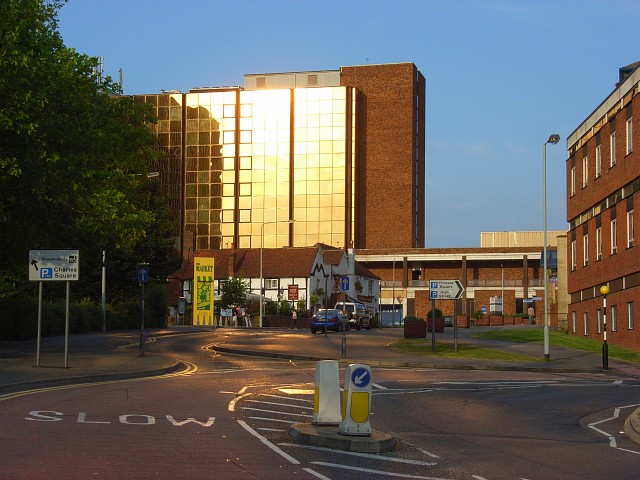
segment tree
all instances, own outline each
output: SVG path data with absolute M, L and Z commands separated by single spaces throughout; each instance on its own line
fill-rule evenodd
M 250 289 L 249 281 L 245 280 L 241 277 L 236 277 L 234 276 L 220 281 L 221 298 L 220 302 L 223 309 L 233 306 L 244 305 Z
M 33 293 L 34 286 L 26 282 L 25 267 L 29 249 L 80 249 L 80 273 L 82 281 L 74 291 L 82 295 L 100 293 L 94 282 L 100 282 L 101 250 L 106 250 L 110 265 L 119 269 L 113 272 L 135 286 L 135 264 L 141 260 L 163 266 L 171 262 L 171 227 L 167 209 L 153 180 L 146 178 L 147 167 L 155 155 L 154 138 L 147 125 L 155 120 L 146 106 L 134 103 L 131 98 L 119 96 L 119 86 L 108 77 L 103 78 L 96 75 L 98 61 L 65 46 L 57 28 L 57 14 L 65 0 L 3 0 L 0 4 L 0 148 L 0 282 L 0 296 L 15 296 Z

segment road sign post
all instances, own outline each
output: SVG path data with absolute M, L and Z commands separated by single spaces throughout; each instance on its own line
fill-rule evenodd
M 139 351 L 140 357 L 144 357 L 145 354 L 144 349 L 144 327 L 145 305 L 145 285 L 149 280 L 149 263 L 140 263 L 137 265 L 138 271 L 137 275 L 139 284 L 141 285 L 141 321 L 140 338 Z
M 56 281 L 66 281 L 66 288 L 65 329 L 64 353 L 64 368 L 68 368 L 68 345 L 69 327 L 70 281 L 77 281 L 79 278 L 79 250 L 30 250 L 29 255 L 29 281 L 39 281 L 39 298 L 37 328 L 36 366 L 40 368 L 40 353 L 42 318 L 42 298 L 43 282 Z
M 459 280 L 429 280 L 429 296 L 431 300 L 432 324 L 431 323 L 432 337 L 432 351 L 436 352 L 435 331 L 435 300 L 454 300 L 454 302 L 462 297 L 465 290 L 462 284 Z M 457 328 L 454 328 L 454 344 L 457 351 Z M 457 312 L 454 303 L 454 322 L 457 322 Z

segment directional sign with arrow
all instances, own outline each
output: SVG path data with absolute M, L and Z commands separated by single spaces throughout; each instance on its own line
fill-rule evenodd
M 437 299 L 457 299 L 461 298 L 465 290 L 462 284 L 459 280 L 430 280 L 429 284 L 430 292 L 430 299 L 434 300 Z
M 29 281 L 77 281 L 79 277 L 79 250 L 29 250 Z
M 357 368 L 353 371 L 351 376 L 351 380 L 354 385 L 359 388 L 366 388 L 371 381 L 371 375 L 369 370 L 361 367 L 362 368 Z

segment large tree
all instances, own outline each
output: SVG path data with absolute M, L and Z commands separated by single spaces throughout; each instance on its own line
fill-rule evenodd
M 168 216 L 165 205 L 158 201 L 159 188 L 145 175 L 154 153 L 154 140 L 147 126 L 153 119 L 145 106 L 134 103 L 131 98 L 119 95 L 119 86 L 97 74 L 97 60 L 66 47 L 58 31 L 57 13 L 65 2 L 61 0 L 1 0 L 0 10 L 0 296 L 15 295 L 26 287 L 28 251 L 32 249 L 80 249 L 80 279 L 96 280 L 103 249 L 123 276 L 135 271 L 135 261 L 165 264 L 171 250 Z M 95 287 L 83 281 L 84 288 L 95 292 Z

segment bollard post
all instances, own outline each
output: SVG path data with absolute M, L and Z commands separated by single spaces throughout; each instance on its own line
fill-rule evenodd
M 343 435 L 364 436 L 371 436 L 372 432 L 369 420 L 371 412 L 371 390 L 372 376 L 370 366 L 359 364 L 352 364 L 347 367 L 345 373 L 344 388 L 342 400 L 342 421 L 339 426 L 338 433 Z
M 323 360 L 316 362 L 315 387 L 313 409 L 312 423 L 318 425 L 338 425 L 342 419 L 340 412 L 340 395 L 339 374 L 338 361 L 334 360 Z

